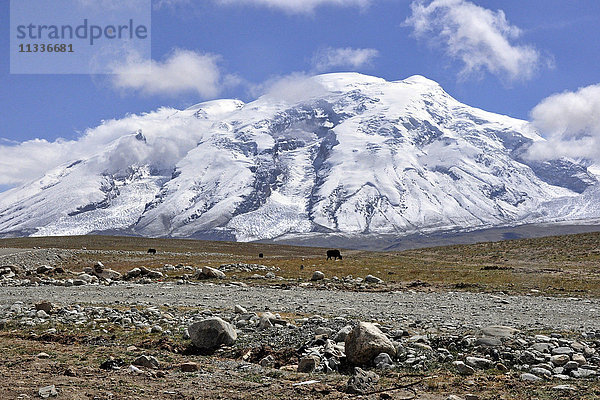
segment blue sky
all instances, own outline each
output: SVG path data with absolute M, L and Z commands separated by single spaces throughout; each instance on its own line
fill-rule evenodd
M 165 79 L 164 86 L 150 81 L 133 81 L 126 76 L 94 75 L 10 75 L 9 70 L 9 1 L 0 4 L 0 50 L 5 56 L 0 59 L 0 158 L 21 142 L 37 139 L 53 140 L 77 140 L 87 128 L 97 126 L 104 120 L 153 110 L 161 106 L 181 108 L 212 98 L 238 98 L 249 102 L 259 93 L 265 82 L 294 73 L 314 74 L 323 72 L 356 71 L 395 81 L 418 73 L 439 82 L 446 91 L 463 103 L 527 120 L 534 108 L 550 95 L 598 84 L 600 59 L 600 2 L 593 0 L 566 2 L 562 0 L 495 1 L 437 0 L 433 1 L 387 0 L 155 0 L 152 16 L 152 57 L 166 76 L 180 64 L 188 62 L 196 67 L 197 77 Z M 483 33 L 501 34 L 479 44 L 461 30 L 483 23 Z M 3 176 L 0 170 L 0 191 L 20 182 L 24 177 Z M 536 113 L 544 119 L 563 103 Z M 444 27 L 456 30 L 452 38 L 440 33 Z M 559 135 L 549 121 L 548 136 Z M 596 130 L 594 121 L 581 129 Z M 587 97 L 594 103 L 596 94 L 591 92 Z M 426 23 L 419 32 L 418 21 Z M 458 47 L 451 41 L 458 38 Z

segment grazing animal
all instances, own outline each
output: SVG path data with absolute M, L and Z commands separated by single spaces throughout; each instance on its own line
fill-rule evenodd
M 265 257 L 264 256 L 263 253 L 259 253 L 258 257 L 261 258 Z
M 339 250 L 335 249 L 337 250 L 328 250 L 327 253 L 327 260 L 331 259 L 332 258 L 335 260 L 339 258 L 341 260 L 342 260 L 342 256 Z
M 147 253 L 150 254 L 156 254 L 157 250 L 156 252 L 156 249 L 151 248 L 149 249 L 148 249 Z

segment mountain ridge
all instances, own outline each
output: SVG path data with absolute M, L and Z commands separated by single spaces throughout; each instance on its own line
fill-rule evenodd
M 149 236 L 217 238 L 245 241 L 272 239 L 292 233 L 395 234 L 400 235 L 454 229 L 473 229 L 516 224 L 599 218 L 600 210 L 589 202 L 596 199 L 598 180 L 583 164 L 568 159 L 537 161 L 527 160 L 527 147 L 542 138 L 524 121 L 463 105 L 446 93 L 438 83 L 418 75 L 394 82 L 356 73 L 323 74 L 270 92 L 249 103 L 228 99 L 203 102 L 183 110 L 165 109 L 104 124 L 91 132 L 110 130 L 114 140 L 92 155 L 57 167 L 38 180 L 0 194 L 0 235 L 60 235 L 107 231 Z

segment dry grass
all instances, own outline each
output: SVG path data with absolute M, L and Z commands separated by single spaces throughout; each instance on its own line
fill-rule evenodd
M 166 263 L 199 266 L 237 262 L 258 263 L 280 268 L 278 275 L 291 279 L 308 280 L 315 270 L 322 270 L 327 277 L 352 275 L 356 277 L 372 274 L 381 277 L 393 287 L 405 287 L 416 281 L 427 282 L 425 286 L 416 286 L 421 290 L 434 290 L 455 289 L 475 291 L 504 291 L 510 293 L 524 293 L 534 289 L 546 294 L 600 296 L 600 233 L 582 234 L 430 248 L 395 252 L 374 252 L 351 250 L 343 250 L 344 260 L 326 260 L 324 248 L 317 248 L 255 243 L 243 243 L 126 237 L 94 236 L 0 239 L 0 247 L 83 249 L 88 251 L 77 251 L 78 259 L 68 266 L 77 269 L 99 260 L 117 270 L 124 271 L 136 266 L 160 267 Z M 145 254 L 148 248 L 157 248 L 158 255 Z M 245 279 L 249 274 L 237 273 L 234 279 Z M 261 251 L 266 258 L 257 258 Z

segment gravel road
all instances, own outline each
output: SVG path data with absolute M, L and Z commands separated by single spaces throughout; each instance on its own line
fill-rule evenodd
M 490 325 L 507 325 L 522 329 L 569 330 L 583 332 L 600 330 L 600 299 L 555 298 L 536 296 L 512 296 L 456 292 L 436 293 L 414 292 L 395 292 L 383 293 L 316 290 L 303 288 L 281 289 L 258 287 L 240 287 L 208 284 L 188 285 L 162 284 L 69 287 L 48 286 L 32 287 L 2 287 L 0 293 L 0 305 L 8 305 L 18 301 L 29 303 L 47 299 L 58 304 L 83 303 L 138 305 L 154 305 L 189 306 L 213 309 L 226 309 L 238 303 L 252 311 L 290 312 L 309 315 L 338 316 L 378 321 L 404 327 L 416 323 L 415 327 L 427 330 L 432 328 L 444 330 L 464 329 L 473 330 Z
M 3 248 L 0 248 L 0 257 L 12 255 L 26 252 L 34 250 L 32 249 Z

